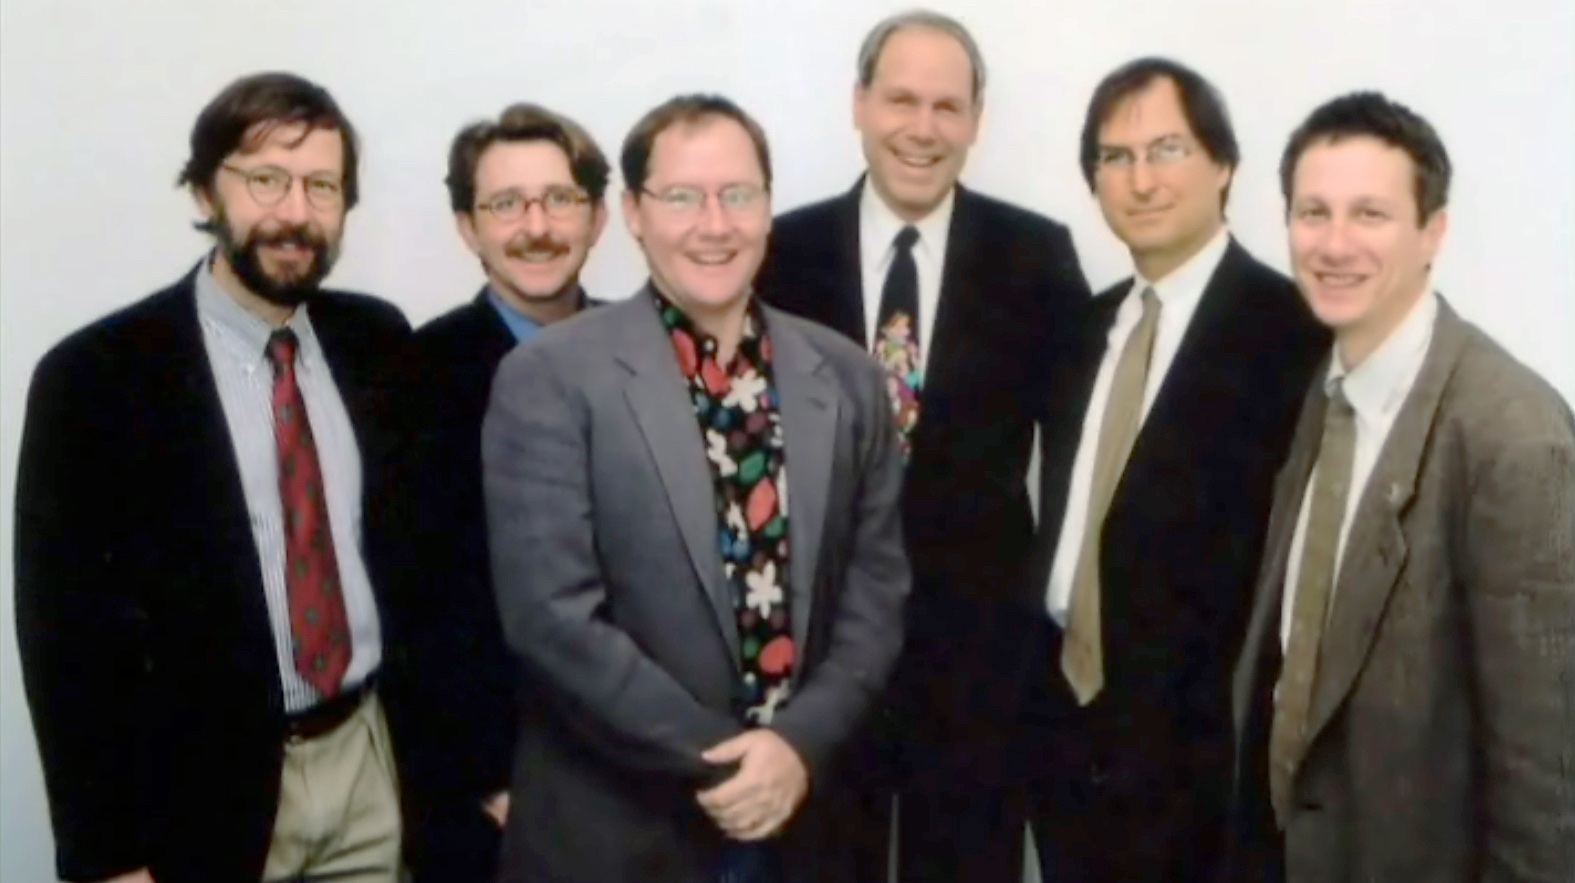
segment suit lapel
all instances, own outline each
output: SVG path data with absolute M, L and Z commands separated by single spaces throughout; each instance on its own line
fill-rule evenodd
M 657 468 L 695 573 L 709 601 L 735 666 L 740 658 L 736 616 L 723 571 L 718 540 L 714 483 L 690 400 L 669 339 L 656 312 L 649 288 L 633 295 L 638 302 L 623 310 L 624 324 L 618 358 L 633 373 L 623 391 Z
M 1441 301 L 1432 341 L 1422 368 L 1395 421 L 1363 492 L 1350 527 L 1330 613 L 1319 651 L 1318 671 L 1309 714 L 1306 744 L 1311 744 L 1349 693 L 1366 658 L 1386 606 L 1405 561 L 1407 550 L 1403 519 L 1413 497 L 1419 469 L 1427 451 L 1439 405 L 1459 357 L 1465 339 L 1463 322 Z
M 1254 602 L 1233 683 L 1233 716 L 1238 737 L 1244 736 L 1246 722 L 1258 678 L 1265 675 L 1261 661 L 1268 641 L 1279 641 L 1283 593 L 1290 551 L 1306 485 L 1315 464 L 1321 438 L 1326 398 L 1322 391 L 1322 379 L 1327 375 L 1328 363 L 1326 359 L 1313 374 L 1315 379 L 1306 396 L 1286 461 L 1276 479 L 1270 518 L 1266 532 Z
M 840 199 L 834 208 L 832 238 L 834 284 L 830 286 L 834 296 L 832 325 L 851 337 L 862 348 L 869 350 L 869 332 L 865 315 L 859 215 L 864 180 L 862 176 L 850 192 Z
M 974 268 L 977 251 L 977 222 L 974 203 L 970 193 L 959 185 L 956 189 L 951 220 L 948 228 L 946 253 L 943 257 L 940 288 L 925 370 L 925 384 L 920 393 L 919 426 L 923 425 L 925 395 L 931 387 L 931 378 L 949 378 L 961 373 L 953 367 L 962 337 L 961 323 L 968 310 L 975 289 L 972 283 L 978 275 Z
M 366 381 L 355 371 L 359 361 L 353 351 L 358 345 L 358 331 L 328 301 L 320 301 L 308 307 L 313 329 L 318 338 L 335 384 L 348 414 L 363 461 L 363 472 L 372 449 L 369 434 L 376 424 L 378 415 Z M 372 482 L 363 481 L 363 487 L 370 487 Z
M 487 290 L 484 286 L 472 302 L 476 331 L 475 339 L 478 351 L 478 362 L 495 367 L 517 344 L 512 332 L 488 298 Z
M 1129 463 L 1142 464 L 1146 439 L 1152 445 L 1155 435 L 1172 435 L 1160 430 L 1170 427 L 1191 425 L 1195 420 L 1191 407 L 1199 398 L 1195 390 L 1211 386 L 1210 377 L 1225 374 L 1227 388 L 1230 373 L 1240 370 L 1239 361 L 1220 357 L 1222 340 L 1236 333 L 1241 297 L 1241 270 L 1249 257 L 1232 238 L 1208 282 L 1190 320 L 1137 439 Z
M 819 372 L 824 359 L 812 344 L 775 311 L 767 310 L 767 324 L 773 348 L 773 376 L 779 397 L 786 455 L 789 513 L 791 615 L 793 636 L 802 658 L 807 638 L 829 493 L 839 411 L 838 394 L 832 383 Z
M 190 490 L 208 496 L 212 508 L 203 515 L 210 527 L 202 534 L 207 537 L 212 566 L 231 575 L 223 584 L 234 593 L 223 601 L 237 612 L 247 651 L 242 657 L 269 689 L 271 706 L 283 710 L 283 700 L 259 558 L 234 446 L 205 345 L 196 306 L 194 270 L 159 307 L 162 314 L 154 326 L 167 332 L 168 340 L 150 343 L 151 352 L 162 352 L 167 375 L 155 387 L 168 392 L 157 405 L 169 415 L 161 425 L 183 428 L 173 447 L 174 466 L 190 468 L 194 477 Z

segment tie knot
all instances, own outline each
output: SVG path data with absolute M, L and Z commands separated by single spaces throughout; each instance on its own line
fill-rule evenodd
M 894 244 L 897 250 L 900 252 L 909 251 L 919 238 L 919 233 L 915 227 L 911 225 L 907 225 L 902 228 L 895 237 Z
M 1158 312 L 1161 305 L 1156 292 L 1152 286 L 1147 286 L 1140 292 L 1140 300 L 1143 312 L 1146 315 Z
M 1350 415 L 1354 410 L 1344 390 L 1344 376 L 1330 382 L 1326 388 L 1326 393 L 1329 403 L 1330 412 L 1345 416 Z
M 283 328 L 273 332 L 269 337 L 265 350 L 268 357 L 276 373 L 289 367 L 293 366 L 298 348 L 298 340 L 294 332 L 288 328 Z

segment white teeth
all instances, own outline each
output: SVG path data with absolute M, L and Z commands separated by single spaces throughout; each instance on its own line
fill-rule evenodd
M 693 261 L 699 264 L 707 266 L 717 266 L 725 264 L 731 261 L 735 254 L 729 251 L 728 253 L 712 254 L 695 254 L 690 256 Z
M 1359 283 L 1365 277 L 1355 274 L 1337 274 L 1323 273 L 1318 275 L 1319 280 L 1324 283 L 1333 287 L 1348 287 Z
M 538 264 L 549 262 L 557 257 L 557 252 L 527 252 L 519 256 L 525 263 Z
M 895 153 L 897 159 L 906 166 L 917 168 L 928 168 L 937 164 L 940 160 L 939 156 L 926 157 L 922 156 L 914 156 L 901 153 Z

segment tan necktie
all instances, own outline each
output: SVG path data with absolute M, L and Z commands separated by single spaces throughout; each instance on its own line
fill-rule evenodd
M 1337 554 L 1351 481 L 1356 437 L 1354 412 L 1341 387 L 1336 384 L 1328 398 L 1292 611 L 1291 629 L 1281 671 L 1270 737 L 1270 796 L 1281 827 L 1288 817 L 1294 775 L 1305 750 L 1306 729 L 1317 671 L 1318 654 L 1337 567 Z
M 1150 359 L 1160 314 L 1160 303 L 1151 286 L 1141 291 L 1142 316 L 1127 340 L 1116 365 L 1101 428 L 1090 487 L 1087 518 L 1074 575 L 1060 665 L 1080 704 L 1087 705 L 1104 687 L 1100 587 L 1100 562 L 1102 526 L 1140 428 Z

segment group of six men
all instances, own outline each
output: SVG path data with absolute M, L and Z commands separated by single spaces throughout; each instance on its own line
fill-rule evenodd
M 69 881 L 395 881 L 406 865 L 417 881 L 785 883 L 1020 880 L 1026 827 L 1047 881 L 1559 881 L 1575 880 L 1575 425 L 1559 394 L 1456 314 L 1428 278 L 1445 230 L 1450 163 L 1434 129 L 1409 109 L 1371 92 L 1331 100 L 1295 130 L 1280 166 L 1295 284 L 1247 254 L 1224 221 L 1239 149 L 1219 91 L 1184 64 L 1141 58 L 1108 75 L 1091 97 L 1079 147 L 1083 177 L 1135 264 L 1133 277 L 1091 298 L 1065 226 L 958 185 L 985 98 L 985 67 L 973 39 L 955 19 L 916 11 L 882 21 L 861 48 L 853 109 L 868 169 L 850 191 L 772 219 L 770 150 L 756 121 L 724 97 L 678 96 L 644 115 L 622 145 L 622 216 L 646 257 L 650 281 L 630 298 L 602 305 L 578 281 L 608 218 L 609 163 L 581 126 L 526 103 L 458 133 L 445 179 L 459 232 L 487 274 L 475 299 L 413 332 L 391 304 L 321 288 L 358 195 L 355 131 L 325 90 L 288 73 L 239 79 L 201 112 L 181 176 L 216 247 L 175 285 L 76 333 L 45 356 L 33 380 L 18 478 L 17 614 L 26 686 L 42 751 L 61 876 Z M 1038 517 L 1027 482 L 1038 430 Z

